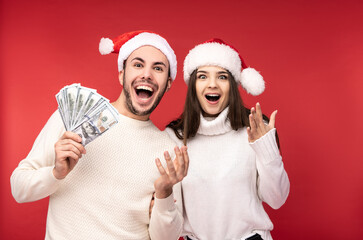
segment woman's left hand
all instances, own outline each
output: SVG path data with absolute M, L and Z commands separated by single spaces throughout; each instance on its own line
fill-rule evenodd
M 250 143 L 254 142 L 260 138 L 264 135 L 269 131 L 275 127 L 275 120 L 277 112 L 277 110 L 276 110 L 271 114 L 269 124 L 268 122 L 267 126 L 263 120 L 261 107 L 259 103 L 256 103 L 256 108 L 252 107 L 251 109 L 251 113 L 249 116 L 250 127 L 247 127 L 248 139 Z

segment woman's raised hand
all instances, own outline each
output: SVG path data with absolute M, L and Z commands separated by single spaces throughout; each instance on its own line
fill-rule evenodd
M 249 116 L 250 127 L 247 127 L 248 139 L 250 143 L 254 142 L 260 138 L 264 135 L 269 131 L 275 127 L 275 120 L 277 112 L 277 110 L 276 110 L 271 114 L 269 123 L 267 124 L 263 121 L 263 117 L 261 107 L 259 103 L 257 103 L 255 109 L 253 106 L 251 109 L 251 113 Z

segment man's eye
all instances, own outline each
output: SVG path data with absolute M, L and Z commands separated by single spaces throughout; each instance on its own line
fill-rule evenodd
M 134 66 L 138 68 L 142 67 L 142 64 L 138 63 L 135 63 Z
M 160 67 L 155 67 L 154 69 L 157 71 L 162 71 L 164 70 Z

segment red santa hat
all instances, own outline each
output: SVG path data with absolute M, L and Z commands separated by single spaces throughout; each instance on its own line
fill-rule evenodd
M 265 83 L 262 76 L 255 69 L 248 67 L 239 53 L 235 48 L 227 44 L 221 39 L 214 38 L 196 46 L 190 50 L 184 61 L 184 81 L 188 84 L 190 76 L 198 67 L 210 65 L 221 67 L 229 71 L 235 79 L 238 84 L 239 82 L 247 92 L 255 96 L 261 94 L 265 88 Z
M 177 63 L 176 56 L 173 50 L 165 39 L 159 35 L 150 31 L 141 30 L 139 31 L 127 32 L 117 37 L 112 40 L 108 38 L 101 38 L 99 46 L 99 50 L 102 55 L 105 55 L 111 53 L 118 53 L 118 71 L 124 70 L 123 69 L 124 62 L 134 50 L 147 45 L 152 46 L 160 50 L 167 58 L 169 62 L 170 68 L 170 76 L 173 81 L 176 77 L 177 69 Z

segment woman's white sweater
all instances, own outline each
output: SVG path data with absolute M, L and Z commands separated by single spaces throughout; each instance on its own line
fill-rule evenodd
M 258 232 L 266 240 L 272 239 L 270 232 L 274 227 L 263 207 L 262 202 L 265 202 L 273 208 L 276 209 L 282 206 L 286 200 L 289 192 L 289 180 L 283 164 L 275 138 L 276 129 L 272 129 L 262 137 L 253 143 L 249 143 L 246 127 L 236 131 L 232 129 L 227 119 L 228 107 L 216 119 L 207 119 L 202 116 L 199 129 L 195 137 L 189 140 L 187 144 L 190 161 L 188 174 L 182 182 L 182 189 L 184 205 L 184 235 L 188 235 L 191 239 L 208 240 L 235 239 L 243 239 Z M 173 139 L 178 140 L 172 129 L 165 129 Z

